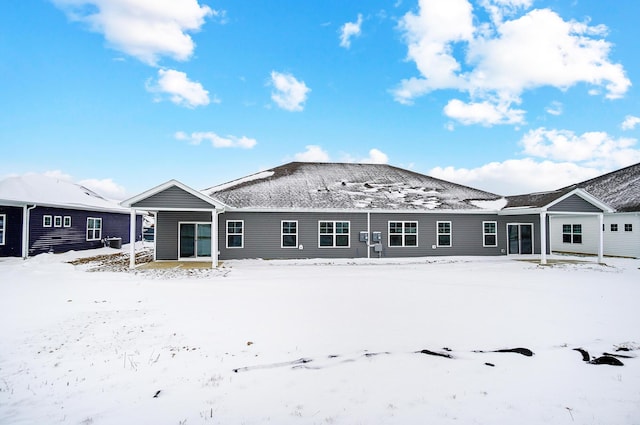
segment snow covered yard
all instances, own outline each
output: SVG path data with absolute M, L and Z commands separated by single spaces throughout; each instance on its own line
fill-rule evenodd
M 94 253 L 44 254 L 28 260 L 0 258 L 0 424 L 422 424 L 640 424 L 640 286 L 640 260 L 606 258 L 607 266 L 592 263 L 560 264 L 546 267 L 506 258 L 434 258 L 367 260 L 229 261 L 222 270 L 204 271 L 191 276 L 155 272 L 87 272 L 88 267 L 68 264 L 74 258 Z M 619 358 L 625 366 L 589 365 L 574 348 L 583 348 L 596 358 L 605 352 L 634 358 Z M 532 350 L 533 356 L 492 350 L 520 347 Z M 424 354 L 422 349 L 442 355 Z

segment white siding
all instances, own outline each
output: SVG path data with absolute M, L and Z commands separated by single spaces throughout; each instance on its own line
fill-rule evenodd
M 573 216 L 564 215 L 550 217 L 550 234 L 551 250 L 557 252 L 565 252 L 597 255 L 598 247 L 599 229 L 597 216 Z M 614 213 L 604 215 L 604 255 L 640 258 L 640 213 Z M 582 244 L 563 243 L 562 232 L 562 224 L 582 224 Z M 611 224 L 618 224 L 618 232 L 611 232 Z M 633 229 L 631 232 L 625 230 L 625 224 L 631 224 Z

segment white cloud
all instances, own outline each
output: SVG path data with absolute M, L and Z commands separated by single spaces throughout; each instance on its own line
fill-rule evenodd
M 296 79 L 293 75 L 271 71 L 271 83 L 276 90 L 272 92 L 271 99 L 281 108 L 290 111 L 302 111 L 307 98 L 307 94 L 311 91 L 304 82 Z
M 476 124 L 480 124 L 486 126 L 490 126 L 498 124 L 523 124 L 525 111 L 517 109 L 510 109 L 510 103 L 507 102 L 495 103 L 488 101 L 465 103 L 457 99 L 451 99 L 444 109 L 445 115 L 460 122 L 465 125 Z
M 194 82 L 189 80 L 186 73 L 170 69 L 160 69 L 158 72 L 158 79 L 156 83 L 147 83 L 147 90 L 153 93 L 161 94 L 168 94 L 171 101 L 178 105 L 190 108 L 194 108 L 200 106 L 205 106 L 210 103 L 209 92 L 198 82 Z M 215 98 L 216 103 L 219 103 L 219 99 Z
M 63 9 L 71 20 L 83 22 L 89 26 L 90 30 L 103 34 L 106 40 L 112 48 L 134 57 L 147 64 L 155 66 L 161 56 L 165 56 L 182 61 L 190 59 L 195 45 L 189 33 L 198 31 L 204 23 L 207 17 L 218 16 L 224 21 L 225 15 L 224 11 L 216 11 L 205 5 L 200 5 L 197 0 L 53 0 L 54 4 Z
M 432 176 L 482 189 L 504 195 L 527 193 L 539 191 L 553 190 L 640 162 L 640 149 L 634 148 L 637 140 L 629 138 L 615 138 L 603 132 L 587 132 L 579 135 L 567 130 L 548 130 L 544 128 L 539 128 L 526 133 L 519 143 L 524 147 L 522 153 L 528 157 L 521 159 L 511 159 L 501 162 L 492 162 L 472 169 L 448 167 L 444 168 L 436 167 L 428 173 Z
M 61 180 L 68 181 L 72 182 L 73 180 L 71 175 L 65 173 L 60 170 L 51 170 L 44 172 L 43 175 Z
M 545 110 L 548 114 L 552 115 L 557 116 L 561 115 L 563 112 L 563 107 L 562 103 L 557 101 L 553 101 L 550 105 L 545 108 Z
M 576 135 L 573 131 L 563 130 L 548 130 L 544 128 L 531 130 L 522 138 L 521 143 L 524 148 L 523 154 L 558 161 L 580 162 L 592 167 L 615 169 L 640 161 L 640 150 L 632 148 L 636 143 L 636 139 L 626 138 L 620 138 L 616 139 L 604 132 L 586 132 L 581 135 Z
M 640 125 L 640 117 L 630 115 L 626 115 L 625 119 L 621 125 L 622 130 L 633 130 L 639 123 Z
M 294 161 L 307 162 L 329 162 L 329 154 L 325 151 L 318 145 L 306 145 L 306 151 L 299 153 L 294 154 Z
M 469 0 L 420 0 L 418 13 L 409 12 L 401 20 L 399 25 L 408 47 L 407 59 L 414 62 L 420 75 L 402 81 L 392 92 L 397 102 L 411 104 L 415 98 L 435 90 L 453 89 L 468 93 L 470 105 L 483 105 L 486 110 L 490 104 L 508 111 L 512 103 L 520 103 L 524 91 L 546 86 L 565 90 L 579 83 L 589 84 L 591 93 L 594 89 L 604 90 L 606 98 L 615 99 L 623 96 L 631 84 L 622 66 L 609 61 L 611 44 L 604 39 L 606 26 L 563 20 L 558 14 L 548 9 L 536 9 L 523 14 L 521 10 L 531 6 L 530 0 L 484 0 L 480 3 L 486 7 L 491 17 L 491 22 L 480 22 L 481 16 L 473 13 Z M 488 121 L 469 119 L 468 114 L 460 114 L 467 123 L 491 124 L 495 117 L 492 113 L 486 115 Z M 513 124 L 519 120 L 505 119 L 498 122 Z
M 199 145 L 204 141 L 209 141 L 214 148 L 234 148 L 251 149 L 257 144 L 257 140 L 243 136 L 240 137 L 229 135 L 222 137 L 213 132 L 194 132 L 190 134 L 181 131 L 177 131 L 174 136 L 177 140 L 184 141 L 194 145 Z
M 603 170 L 597 168 L 581 166 L 570 162 L 537 161 L 531 158 L 513 159 L 502 162 L 491 162 L 480 167 L 471 169 L 448 167 L 443 168 L 437 167 L 427 173 L 434 177 L 485 190 L 502 195 L 512 195 L 557 189 L 575 183 L 586 180 L 601 174 Z
M 363 163 L 380 164 L 384 164 L 388 163 L 388 156 L 383 152 L 375 148 L 374 148 L 369 151 L 369 155 L 368 157 L 361 160 L 359 162 Z
M 350 48 L 352 38 L 360 36 L 361 32 L 361 27 L 363 20 L 362 14 L 358 14 L 357 21 L 355 22 L 348 22 L 343 25 L 340 30 L 340 46 L 346 48 Z
M 110 178 L 105 179 L 87 179 L 79 181 L 78 184 L 90 189 L 104 197 L 109 199 L 120 200 L 124 200 L 127 196 L 127 192 L 124 187 L 115 182 Z

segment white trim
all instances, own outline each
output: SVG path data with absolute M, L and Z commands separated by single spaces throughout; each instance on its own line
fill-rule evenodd
M 498 222 L 496 221 L 492 221 L 488 220 L 482 222 L 482 237 L 483 247 L 497 247 L 498 245 Z M 495 230 L 495 232 L 491 233 L 486 233 L 485 230 L 485 224 L 491 224 L 489 223 L 494 224 Z M 495 244 L 491 245 L 485 243 L 486 239 L 485 236 L 491 236 L 491 235 L 495 236 Z
M 419 221 L 405 220 L 388 220 L 387 225 L 387 229 L 388 235 L 387 240 L 389 248 L 415 248 L 419 247 L 419 242 L 418 238 L 419 230 Z M 416 232 L 415 233 L 416 241 L 416 245 L 405 245 L 405 236 L 410 235 L 414 235 L 414 233 L 405 233 L 405 223 L 415 223 Z M 391 229 L 390 227 L 391 223 L 401 223 L 402 231 L 401 233 L 391 233 Z M 397 236 L 397 235 L 401 236 L 402 245 L 391 245 L 391 236 L 393 235 Z
M 440 221 L 436 221 L 436 246 L 439 247 L 448 248 L 453 247 L 453 232 L 452 221 L 442 220 Z M 449 232 L 447 233 L 440 233 L 439 230 L 439 224 L 441 223 L 448 223 L 449 225 Z M 439 241 L 439 236 L 442 235 L 448 235 L 449 237 L 449 245 L 441 245 Z
M 244 220 L 226 220 L 225 225 L 225 245 L 227 249 L 239 249 L 244 248 L 245 231 L 245 227 Z M 229 233 L 229 227 L 228 227 L 230 222 L 238 222 L 242 223 L 241 228 L 241 233 Z M 236 235 L 234 236 L 241 235 L 241 246 L 229 246 L 229 235 Z
M 207 261 L 212 259 L 213 255 L 213 240 L 216 235 L 214 235 L 213 230 L 212 221 L 178 221 L 177 226 L 178 226 L 177 235 L 177 245 L 178 261 Z M 182 224 L 191 224 L 195 225 L 194 232 L 194 257 L 181 257 L 181 231 L 180 229 Z M 198 256 L 197 249 L 197 225 L 209 225 L 211 229 L 211 245 L 210 247 L 211 255 L 207 256 Z
M 62 216 L 54 216 L 53 225 L 53 227 L 59 228 L 62 227 L 63 223 L 63 221 Z
M 226 207 L 223 203 L 204 194 L 176 180 L 172 179 L 133 197 L 119 203 L 125 207 L 129 207 L 147 198 L 164 191 L 174 186 L 207 203 L 213 206 L 217 209 L 223 209 Z M 141 206 L 140 209 L 149 209 L 154 210 L 151 208 Z M 211 209 L 204 209 L 208 211 Z M 186 210 L 192 210 L 191 208 Z
M 43 222 L 42 226 L 46 228 L 52 227 L 53 225 L 53 216 L 51 215 L 43 215 Z M 47 223 L 47 218 L 49 222 L 49 224 L 47 224 Z
M 587 202 L 600 209 L 604 212 L 612 212 L 615 210 L 609 206 L 593 196 L 587 192 L 583 189 L 577 188 L 556 199 L 543 207 L 546 210 L 572 196 L 576 195 L 581 198 Z M 548 211 L 551 213 L 556 213 L 553 211 Z
M 64 216 L 63 219 L 63 227 L 67 228 L 72 227 L 72 217 L 70 216 Z M 68 222 L 67 224 L 67 220 L 68 218 Z
M 351 224 L 350 220 L 318 220 L 318 249 L 339 249 L 350 248 L 351 234 Z M 336 233 L 337 223 L 348 223 L 348 233 L 346 233 L 348 239 L 348 243 L 346 246 L 342 245 L 340 246 L 336 245 L 336 239 L 338 235 L 345 235 L 345 233 Z M 320 233 L 321 223 L 333 223 L 333 228 L 332 233 Z M 332 235 L 332 246 L 321 246 L 321 235 Z
M 87 217 L 86 228 L 85 235 L 86 241 L 98 241 L 102 239 L 102 218 L 100 217 Z M 95 231 L 97 230 L 95 226 L 90 229 L 89 226 L 89 220 L 99 221 L 100 224 L 99 229 L 99 236 L 95 237 Z M 88 236 L 89 232 L 91 229 L 94 233 L 93 235 L 94 237 L 90 239 Z
M 0 241 L 0 245 L 5 245 L 6 238 L 6 234 L 7 222 L 6 214 L 0 214 L 1 222 L 2 222 L 2 226 L 0 226 L 1 236 Z
M 446 209 L 421 210 L 385 209 L 348 209 L 342 208 L 338 209 L 328 208 L 283 208 L 245 207 L 238 207 L 226 206 L 224 210 L 235 212 L 249 212 L 256 213 L 260 212 L 271 213 L 327 213 L 350 214 L 441 214 L 471 215 L 486 214 L 495 214 L 501 211 L 496 209 L 488 210 L 468 210 Z
M 298 220 L 281 220 L 280 229 L 280 238 L 281 246 L 279 246 L 283 249 L 298 249 L 298 245 L 299 239 L 298 234 L 299 228 L 298 224 Z M 295 235 L 295 245 L 291 246 L 284 246 L 283 240 L 285 235 Z M 285 222 L 288 223 L 295 223 L 295 233 L 284 233 L 283 231 L 283 227 Z
M 507 222 L 506 225 L 506 238 L 507 242 L 506 251 L 507 255 L 533 255 L 535 252 L 535 223 L 527 222 Z M 517 254 L 509 254 L 509 234 L 508 230 L 510 225 L 516 225 L 520 226 L 524 225 L 531 226 L 531 238 L 532 250 L 531 254 L 521 254 L 520 252 Z M 519 232 L 519 251 L 521 251 L 521 242 L 520 238 L 521 232 Z

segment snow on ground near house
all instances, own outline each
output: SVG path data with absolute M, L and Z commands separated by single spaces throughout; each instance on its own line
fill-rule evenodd
M 588 263 L 542 266 L 505 257 L 479 258 L 428 258 L 393 260 L 228 261 L 223 269 L 207 271 L 189 278 L 154 271 L 133 273 L 87 272 L 87 266 L 74 266 L 65 262 L 80 256 L 97 253 L 44 254 L 28 260 L 0 258 L 0 424 L 412 424 L 640 424 L 640 358 L 619 358 L 625 366 L 589 365 L 574 348 L 580 347 L 599 357 L 604 352 L 640 357 L 640 261 L 606 258 L 607 266 Z M 536 353 L 531 358 L 517 353 L 473 352 L 525 347 Z M 425 349 L 453 358 L 416 353 Z

